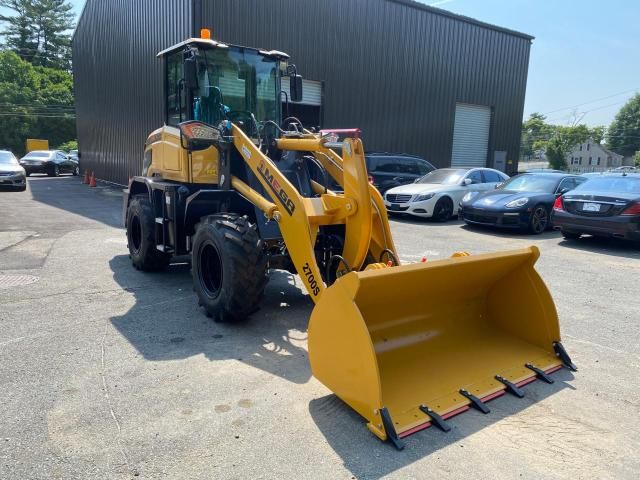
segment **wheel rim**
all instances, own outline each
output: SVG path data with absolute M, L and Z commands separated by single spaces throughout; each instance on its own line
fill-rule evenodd
M 438 209 L 436 215 L 437 219 L 444 220 L 450 217 L 452 213 L 452 206 L 448 203 L 450 202 L 443 202 Z
M 537 233 L 543 232 L 546 228 L 548 221 L 548 217 L 547 213 L 545 209 L 540 207 L 535 210 L 533 214 L 532 221 L 533 230 Z
M 133 253 L 137 254 L 140 250 L 141 245 L 142 241 L 142 230 L 140 221 L 138 216 L 133 216 L 130 227 L 130 238 L 131 246 Z
M 221 258 L 217 249 L 213 244 L 207 243 L 202 247 L 199 260 L 199 265 L 201 284 L 206 293 L 210 297 L 216 297 L 221 289 L 223 276 L 222 263 Z
M 74 172 L 74 173 L 77 177 L 79 174 L 79 167 L 75 167 Z
M 54 173 L 57 177 L 59 174 L 59 168 L 56 166 L 54 169 Z

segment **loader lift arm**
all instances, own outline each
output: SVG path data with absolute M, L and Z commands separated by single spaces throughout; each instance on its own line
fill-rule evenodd
M 365 263 L 370 247 L 374 225 L 378 231 L 375 236 L 376 251 L 390 250 L 395 254 L 386 217 L 382 217 L 384 210 L 372 208 L 372 187 L 368 183 L 362 142 L 358 139 L 348 139 L 333 146 L 342 147 L 343 158 L 322 144 L 322 140 L 310 134 L 308 139 L 278 139 L 278 147 L 283 150 L 310 152 L 324 164 L 329 164 L 327 158 L 333 160 L 331 174 L 339 183 L 344 184 L 344 195 L 337 195 L 327 191 L 316 198 L 304 198 L 281 172 L 272 160 L 261 151 L 239 126 L 232 124 L 231 131 L 235 147 L 256 176 L 275 205 L 275 210 L 267 203 L 255 203 L 267 216 L 278 222 L 290 256 L 312 299 L 316 304 L 326 287 L 314 254 L 314 248 L 319 226 L 345 224 L 345 242 L 342 256 L 348 270 L 360 270 Z M 259 194 L 234 176 L 232 182 L 253 199 L 259 201 Z M 381 245 L 379 238 L 387 239 Z

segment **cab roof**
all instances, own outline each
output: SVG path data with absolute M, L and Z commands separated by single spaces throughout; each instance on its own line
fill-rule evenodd
M 216 48 L 226 49 L 232 47 L 252 50 L 265 56 L 280 60 L 285 60 L 290 58 L 289 55 L 281 51 L 273 50 L 268 51 L 249 47 L 227 44 L 210 39 L 196 38 L 190 38 L 161 51 L 157 55 L 157 57 L 163 57 L 169 54 L 177 51 L 188 45 L 198 46 L 211 49 Z

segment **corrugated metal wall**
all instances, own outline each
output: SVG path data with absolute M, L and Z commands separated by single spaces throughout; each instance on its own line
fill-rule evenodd
M 405 152 L 424 156 L 438 166 L 450 165 L 456 102 L 492 106 L 494 114 L 489 151 L 506 150 L 510 160 L 517 161 L 529 59 L 531 37 L 486 26 L 404 0 L 197 0 L 202 2 L 201 26 L 213 28 L 214 37 L 224 41 L 281 50 L 290 54 L 300 74 L 309 79 L 324 81 L 324 127 L 362 127 L 366 150 Z
M 192 0 L 88 0 L 73 39 L 73 57 L 78 136 L 82 168 L 95 171 L 97 177 L 126 185 L 129 177 L 141 173 L 144 142 L 151 130 L 162 125 L 164 116 L 163 90 L 161 62 L 155 57 L 160 49 L 183 40 L 192 33 Z
M 531 38 L 431 9 L 407 0 L 205 0 L 171 0 L 89 0 L 74 38 L 74 58 L 80 150 L 87 165 L 94 166 L 99 177 L 121 182 L 140 171 L 141 148 L 148 132 L 162 123 L 161 74 L 154 53 L 189 36 L 203 26 L 212 28 L 214 39 L 288 52 L 301 74 L 308 79 L 324 81 L 324 127 L 363 127 L 366 150 L 403 152 L 421 155 L 441 167 L 451 163 L 452 143 L 456 103 L 487 105 L 493 110 L 489 157 L 495 149 L 507 151 L 509 160 L 517 161 Z

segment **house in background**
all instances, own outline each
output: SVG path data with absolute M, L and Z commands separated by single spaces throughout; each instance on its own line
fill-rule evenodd
M 576 145 L 567 156 L 567 163 L 569 167 L 569 171 L 578 173 L 604 171 L 622 166 L 623 162 L 623 156 L 615 153 L 607 149 L 599 143 L 593 141 L 590 137 L 586 142 Z

